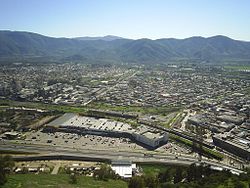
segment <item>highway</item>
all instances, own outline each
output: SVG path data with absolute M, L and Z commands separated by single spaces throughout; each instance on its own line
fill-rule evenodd
M 0 150 L 5 150 L 29 152 L 38 153 L 34 155 L 22 155 L 16 156 L 13 158 L 20 161 L 25 160 L 41 160 L 58 159 L 81 160 L 105 161 L 120 160 L 124 160 L 131 161 L 136 163 L 140 162 L 141 163 L 155 163 L 170 164 L 185 165 L 189 165 L 193 163 L 199 163 L 198 159 L 194 157 L 190 156 L 180 156 L 176 157 L 175 155 L 167 154 L 157 153 L 146 155 L 143 153 L 127 151 L 114 151 L 108 150 L 82 149 L 82 150 L 70 148 L 54 146 L 35 145 L 21 144 L 16 144 L 8 142 L 0 143 Z M 217 168 L 230 170 L 233 173 L 239 174 L 245 172 L 233 166 L 228 166 L 228 165 L 212 160 L 204 159 L 201 162 L 209 165 L 213 168 Z
M 116 82 L 113 86 L 105 88 L 104 91 L 103 91 L 99 94 L 97 95 L 93 98 L 86 102 L 85 102 L 83 106 L 85 106 L 97 99 L 97 98 L 102 96 L 104 95 L 109 91 L 116 87 L 122 80 L 131 78 L 132 77 L 134 76 L 139 72 L 137 71 L 135 72 L 131 75 L 125 75 L 125 74 L 118 78 L 118 80 L 116 80 Z

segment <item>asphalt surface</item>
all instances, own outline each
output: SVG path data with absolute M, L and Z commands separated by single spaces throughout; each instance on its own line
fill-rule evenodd
M 32 145 L 18 144 L 13 143 L 9 142 L 0 143 L 0 150 L 7 150 L 18 151 L 38 153 L 38 154 L 32 156 L 48 156 L 46 157 L 53 156 L 65 156 L 75 158 L 73 157 L 80 158 L 98 159 L 115 160 L 123 160 L 135 162 L 148 163 L 161 163 L 170 164 L 185 165 L 189 165 L 193 163 L 199 163 L 198 159 L 194 157 L 188 156 L 176 156 L 172 154 L 168 154 L 154 153 L 150 154 L 150 153 L 145 154 L 143 153 L 128 151 L 115 151 L 101 150 L 89 149 L 79 150 L 70 148 L 55 146 Z M 211 160 L 204 159 L 200 162 L 210 165 L 214 168 L 226 169 L 229 170 L 233 173 L 239 174 L 245 172 L 235 167 L 226 165 L 222 163 Z M 28 155 L 23 155 L 18 159 L 23 159 L 28 160 L 30 156 Z

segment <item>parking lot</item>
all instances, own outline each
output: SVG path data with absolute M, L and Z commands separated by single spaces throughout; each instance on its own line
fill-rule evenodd
M 120 138 L 108 137 L 93 135 L 80 135 L 72 133 L 54 132 L 56 133 L 45 133 L 41 131 L 34 131 L 25 133 L 26 137 L 25 140 L 17 140 L 14 142 L 20 143 L 33 144 L 50 145 L 64 147 L 79 149 L 93 149 L 97 150 L 130 151 L 134 151 L 143 152 L 147 151 L 147 149 L 133 142 L 127 138 Z M 168 153 L 177 155 L 190 153 L 190 149 L 180 146 L 170 140 L 168 143 L 156 149 L 155 151 L 164 153 Z
M 64 147 L 69 147 L 78 149 L 82 148 L 95 149 L 106 149 L 127 150 L 131 149 L 132 150 L 145 150 L 144 148 L 132 142 L 131 141 L 130 139 L 126 138 L 116 138 L 106 137 L 94 135 L 80 135 L 72 133 L 64 133 L 60 132 L 52 133 L 44 133 L 40 131 L 36 131 L 38 132 L 32 132 L 26 133 L 26 138 L 24 141 L 20 141 L 22 142 L 36 144 L 44 144 L 57 146 Z

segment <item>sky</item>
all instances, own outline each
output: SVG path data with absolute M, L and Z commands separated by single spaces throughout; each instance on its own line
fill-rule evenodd
M 193 36 L 199 36 L 208 37 L 216 35 L 224 35 L 234 39 L 250 41 L 250 0 L 0 0 L 0 30 L 27 31 L 54 37 L 66 37 L 97 36 L 114 35 L 122 37 L 134 39 L 145 38 L 155 39 L 162 38 L 185 38 Z

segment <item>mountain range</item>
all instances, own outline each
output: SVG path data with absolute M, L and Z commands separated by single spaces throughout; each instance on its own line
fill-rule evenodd
M 37 59 L 41 58 L 46 59 L 51 59 L 62 62 L 67 62 L 71 61 L 76 62 L 105 62 L 111 63 L 119 62 L 146 63 L 163 63 L 173 59 L 194 59 L 204 61 L 230 59 L 250 59 L 250 42 L 236 40 L 220 35 L 206 38 L 202 37 L 192 37 L 184 39 L 176 39 L 172 38 L 152 40 L 150 39 L 143 39 L 133 40 L 114 36 L 96 37 L 59 38 L 49 37 L 34 33 L 14 31 L 0 31 L 0 59 L 30 59 L 28 58 Z
M 82 40 L 98 40 L 111 41 L 119 39 L 124 39 L 124 38 L 116 36 L 110 35 L 106 35 L 108 36 L 100 37 L 77 37 L 73 39 Z

